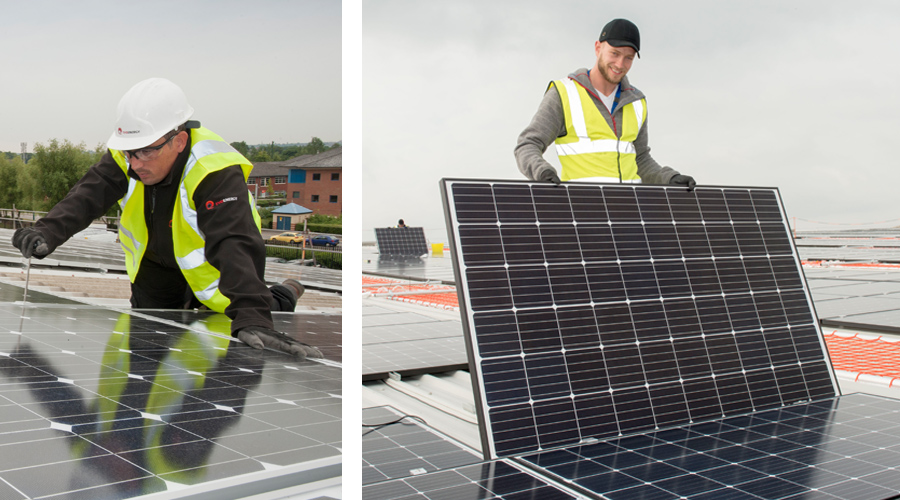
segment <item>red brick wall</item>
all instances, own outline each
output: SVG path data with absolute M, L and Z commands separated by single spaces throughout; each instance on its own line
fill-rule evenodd
M 342 212 L 342 204 L 343 200 L 342 189 L 343 171 L 336 169 L 306 169 L 306 183 L 290 183 L 285 188 L 287 195 L 287 202 L 292 202 L 312 210 L 317 214 L 340 216 Z M 312 195 L 318 195 L 318 202 L 312 202 Z M 333 174 L 338 174 L 339 180 L 331 180 Z M 331 196 L 337 196 L 337 202 L 330 202 Z M 315 174 L 320 174 L 320 180 L 313 180 Z M 295 192 L 298 196 L 294 197 Z

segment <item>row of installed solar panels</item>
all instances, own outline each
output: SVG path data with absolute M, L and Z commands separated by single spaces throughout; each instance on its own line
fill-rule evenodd
M 900 402 L 871 396 L 841 396 L 776 189 L 703 187 L 692 190 L 653 186 L 563 185 L 445 179 L 441 184 L 455 261 L 463 331 L 471 366 L 485 460 L 476 470 L 466 466 L 374 483 L 365 490 L 366 498 L 552 498 L 548 492 L 534 497 L 533 489 L 551 487 L 560 498 L 811 498 L 888 498 L 900 490 L 896 467 L 900 467 Z M 521 472 L 533 480 L 506 479 Z M 565 239 L 570 249 L 551 244 Z M 364 319 L 383 315 L 371 309 Z
M 900 263 L 900 230 L 892 229 L 871 229 L 867 230 L 834 231 L 830 232 L 806 232 L 798 233 L 795 241 L 800 257 L 805 260 L 817 260 L 851 262 L 867 262 Z
M 109 272 L 125 273 L 124 253 L 119 244 L 111 241 L 81 240 L 73 238 L 58 248 L 49 256 L 39 261 L 35 259 L 31 264 L 44 268 L 90 270 Z M 267 281 L 277 283 L 289 278 L 297 279 L 307 287 L 326 291 L 341 292 L 342 286 L 340 270 L 303 266 L 280 262 L 271 261 L 266 264 L 265 276 Z M 13 265 L 24 265 L 25 260 L 17 249 L 10 244 L 14 230 L 0 229 L 0 264 Z

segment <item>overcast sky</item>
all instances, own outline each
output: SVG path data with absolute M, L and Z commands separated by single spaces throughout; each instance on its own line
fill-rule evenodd
M 221 0 L 127 2 L 106 0 L 70 1 L 53 0 L 29 2 L 0 0 L 2 19 L 0 39 L 0 151 L 20 152 L 20 142 L 27 142 L 29 152 L 36 142 L 46 143 L 52 138 L 85 144 L 90 148 L 107 141 L 113 129 L 118 101 L 133 84 L 150 77 L 166 77 L 182 87 L 195 111 L 194 118 L 230 142 L 245 141 L 249 144 L 276 142 L 307 142 L 314 135 L 327 142 L 341 140 L 341 3 L 333 0 L 264 0 L 256 2 Z
M 700 184 L 779 187 L 789 217 L 797 217 L 799 229 L 854 227 L 813 225 L 810 221 L 850 224 L 900 225 L 900 166 L 896 155 L 900 132 L 900 6 L 890 1 L 676 1 L 634 2 L 544 0 L 423 2 L 378 0 L 363 3 L 363 240 L 374 240 L 372 228 L 393 225 L 402 217 L 409 225 L 425 227 L 431 241 L 446 241 L 438 181 L 443 177 L 522 179 L 512 153 L 518 134 L 530 122 L 548 82 L 594 64 L 593 44 L 605 22 L 620 16 L 634 21 L 642 32 L 641 55 L 629 73 L 632 84 L 647 94 L 651 153 L 658 162 L 695 177 Z

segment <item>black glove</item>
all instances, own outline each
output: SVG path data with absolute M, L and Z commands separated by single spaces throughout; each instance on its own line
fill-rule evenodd
M 561 184 L 561 181 L 554 169 L 548 168 L 541 171 L 537 180 L 545 182 L 551 182 L 558 186 Z
M 669 184 L 674 185 L 686 185 L 689 191 L 693 190 L 696 185 L 696 182 L 693 177 L 686 175 L 678 174 L 670 179 Z
M 16 230 L 12 239 L 12 245 L 20 250 L 24 257 L 29 258 L 33 256 L 41 259 L 50 253 L 46 240 L 41 232 L 33 227 L 27 227 Z
M 237 333 L 237 337 L 243 342 L 256 349 L 262 349 L 266 347 L 293 355 L 299 357 L 301 360 L 307 358 L 323 358 L 322 353 L 316 348 L 307 344 L 300 342 L 285 334 L 271 329 L 255 326 L 251 326 L 240 329 Z

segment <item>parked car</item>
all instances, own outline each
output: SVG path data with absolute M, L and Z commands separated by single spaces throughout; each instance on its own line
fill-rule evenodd
M 330 246 L 335 247 L 340 243 L 339 239 L 333 236 L 325 235 L 317 235 L 308 240 L 309 243 L 314 246 Z
M 302 233 L 298 232 L 286 232 L 270 237 L 267 241 L 267 243 L 286 243 L 298 245 L 303 241 L 303 237 Z

